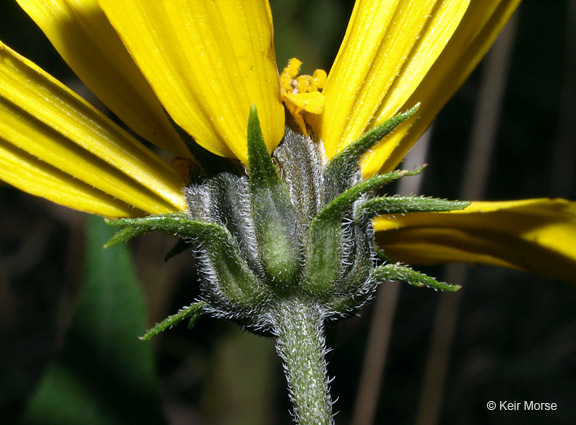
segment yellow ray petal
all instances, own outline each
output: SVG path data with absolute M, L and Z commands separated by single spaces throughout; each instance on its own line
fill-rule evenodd
M 114 218 L 140 216 L 144 213 L 80 181 L 41 161 L 0 138 L 0 179 L 20 189 L 36 196 L 42 197 L 64 206 L 86 212 Z
M 576 282 L 576 203 L 560 199 L 532 199 L 519 201 L 493 202 L 473 202 L 466 210 L 447 213 L 418 213 L 394 216 L 388 215 L 377 218 L 374 223 L 378 242 L 392 259 L 413 264 L 433 264 L 454 262 L 485 263 L 530 271 L 565 281 Z
M 363 171 L 365 175 L 393 170 L 401 161 L 413 145 L 427 129 L 442 107 L 461 85 L 486 53 L 520 2 L 520 0 L 491 0 L 487 1 L 472 1 L 454 34 L 422 82 L 404 104 L 399 107 L 400 111 L 407 109 L 420 101 L 422 105 L 417 118 L 398 129 L 385 141 L 385 145 L 363 164 Z
M 319 114 L 323 112 L 324 106 L 324 99 L 323 95 L 319 92 L 311 92 L 309 93 L 300 93 L 296 94 L 290 93 L 283 93 L 282 96 L 287 101 L 288 101 L 301 111 L 305 111 L 314 114 Z
M 420 0 L 416 1 L 400 0 L 393 1 L 359 0 L 356 4 L 344 40 L 329 76 L 324 92 L 326 99 L 325 111 L 319 122 L 317 131 L 325 146 L 328 157 L 332 156 L 361 135 L 369 128 L 381 123 L 399 111 L 418 85 L 446 44 L 456 27 L 468 4 L 468 0 Z
M 101 101 L 133 130 L 147 140 L 183 157 L 190 157 L 188 150 L 171 125 L 160 103 L 142 74 L 133 61 L 116 33 L 99 6 L 97 0 L 17 0 L 21 6 L 40 27 L 67 63 Z
M 181 177 L 167 164 L 77 95 L 29 61 L 23 58 L 4 45 L 0 44 L 0 136 L 6 142 L 36 157 L 69 175 L 130 205 L 149 213 L 163 213 L 187 209 L 182 190 L 183 182 Z
M 271 150 L 282 138 L 284 130 L 284 112 L 280 100 L 278 75 L 273 47 L 272 20 L 268 2 L 264 0 L 229 0 L 225 1 L 181 0 L 149 1 L 145 0 L 101 0 L 100 4 L 172 118 L 204 147 L 217 154 L 247 161 L 246 131 L 250 106 L 254 104 L 257 108 L 265 140 Z

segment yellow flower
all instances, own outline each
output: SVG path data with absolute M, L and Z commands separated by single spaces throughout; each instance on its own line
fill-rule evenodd
M 251 104 L 257 107 L 265 142 L 271 151 L 282 141 L 286 108 L 302 131 L 321 143 L 329 159 L 366 131 L 420 102 L 419 112 L 398 127 L 362 160 L 364 177 L 394 169 L 450 97 L 478 63 L 520 0 L 357 0 L 343 43 L 327 78 L 319 71 L 312 76 L 297 76 L 299 64 L 292 61 L 279 77 L 276 65 L 270 7 L 266 0 L 122 0 L 17 0 L 21 7 L 34 19 L 77 75 L 135 134 L 186 159 L 190 155 L 172 125 L 172 120 L 210 152 L 247 163 L 246 127 Z M 42 70 L 7 47 L 0 44 L 0 178 L 20 189 L 70 207 L 112 218 L 185 211 L 187 207 L 183 192 L 184 178 L 140 142 Z M 481 262 L 523 269 L 532 268 L 566 280 L 576 280 L 576 206 L 568 201 L 535 200 L 500 203 L 474 203 L 467 210 L 450 213 L 415 213 L 402 217 L 381 217 L 375 223 L 379 241 L 394 259 L 426 264 L 453 261 Z

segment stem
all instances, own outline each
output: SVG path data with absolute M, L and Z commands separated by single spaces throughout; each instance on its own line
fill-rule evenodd
M 290 398 L 294 407 L 293 413 L 297 424 L 302 425 L 332 425 L 332 402 L 330 397 L 325 357 L 326 351 L 323 330 L 323 314 L 321 308 L 312 302 L 296 298 L 279 302 L 274 313 L 274 331 L 277 338 L 276 343 L 277 352 L 282 359 L 289 390 Z

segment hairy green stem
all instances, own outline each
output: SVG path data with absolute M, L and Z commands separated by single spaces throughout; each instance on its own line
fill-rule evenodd
M 311 302 L 296 298 L 279 302 L 274 314 L 274 332 L 277 339 L 276 346 L 278 353 L 283 361 L 291 400 L 294 407 L 293 414 L 298 425 L 333 425 L 332 404 L 329 392 L 328 378 L 325 357 L 326 351 L 323 332 L 323 325 L 324 317 L 320 307 Z

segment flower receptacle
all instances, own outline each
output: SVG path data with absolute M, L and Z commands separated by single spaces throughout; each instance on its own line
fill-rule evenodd
M 374 145 L 376 136 L 390 133 L 394 127 L 414 113 L 415 109 L 399 116 L 353 144 L 346 152 L 326 164 L 318 146 L 313 140 L 288 128 L 281 144 L 270 154 L 263 138 L 256 110 L 251 108 L 247 132 L 248 162 L 244 167 L 226 166 L 219 170 L 213 168 L 217 161 L 195 148 L 195 158 L 199 163 L 199 168 L 209 170 L 203 177 L 193 179 L 186 189 L 189 213 L 120 220 L 110 223 L 123 228 L 108 244 L 118 243 L 149 231 L 159 230 L 173 234 L 193 248 L 201 278 L 201 308 L 189 311 L 206 313 L 235 320 L 250 329 L 273 333 L 276 309 L 286 301 L 297 298 L 318 309 L 326 321 L 350 316 L 370 299 L 381 281 L 399 279 L 418 286 L 427 286 L 443 290 L 455 289 L 409 268 L 381 258 L 376 247 L 372 219 L 379 214 L 442 211 L 465 208 L 467 203 L 415 197 L 378 196 L 382 187 L 400 178 L 420 173 L 421 168 L 414 171 L 399 170 L 362 180 L 358 163 L 364 151 Z M 176 314 L 170 323 L 187 314 Z

